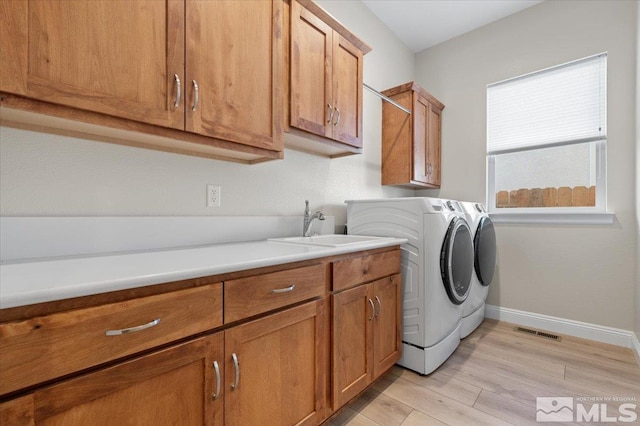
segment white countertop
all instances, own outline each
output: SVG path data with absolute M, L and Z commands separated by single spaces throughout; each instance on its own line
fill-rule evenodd
M 0 265 L 0 309 L 83 296 L 232 272 L 354 252 L 403 244 L 407 240 L 396 238 L 379 238 L 372 241 L 345 245 L 338 247 L 327 247 L 264 241 L 192 247 L 178 249 L 85 257 L 56 258 L 20 263 L 7 263 Z

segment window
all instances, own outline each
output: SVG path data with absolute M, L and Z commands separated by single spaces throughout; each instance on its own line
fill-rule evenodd
M 606 107 L 606 73 L 607 55 L 604 53 L 496 83 L 487 86 L 487 183 L 489 212 L 500 218 L 546 217 L 550 214 L 563 215 L 606 212 L 606 152 L 607 130 Z

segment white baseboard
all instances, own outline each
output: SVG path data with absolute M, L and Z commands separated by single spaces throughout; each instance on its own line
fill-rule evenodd
M 558 333 L 615 345 L 624 347 L 633 348 L 640 354 L 640 345 L 634 332 L 610 327 L 593 324 L 540 314 L 523 311 L 490 305 L 486 305 L 485 310 L 485 317 L 488 318 Z
M 639 366 L 640 364 L 640 341 L 638 337 L 635 333 L 632 333 L 633 350 L 634 349 L 635 349 L 635 353 Z

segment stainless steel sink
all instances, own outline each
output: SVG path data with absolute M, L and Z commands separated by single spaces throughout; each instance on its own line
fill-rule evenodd
M 306 237 L 296 237 L 274 238 L 269 239 L 269 241 L 285 243 L 311 245 L 333 247 L 338 247 L 351 244 L 358 244 L 390 239 L 386 237 L 378 237 L 354 235 L 331 234 L 329 235 L 321 235 Z

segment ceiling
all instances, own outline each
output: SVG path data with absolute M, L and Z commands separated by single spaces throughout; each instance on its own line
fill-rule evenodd
M 364 4 L 415 53 L 510 15 L 537 4 L 543 0 L 363 0 Z

